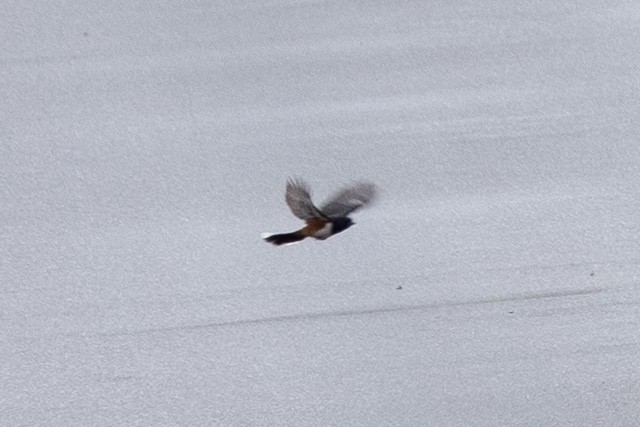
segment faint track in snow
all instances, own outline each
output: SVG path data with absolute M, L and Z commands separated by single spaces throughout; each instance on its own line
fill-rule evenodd
M 278 323 L 312 321 L 320 319 L 329 319 L 345 317 L 419 311 L 423 311 L 453 307 L 494 304 L 502 303 L 555 298 L 587 296 L 605 291 L 605 288 L 588 288 L 551 292 L 546 292 L 481 299 L 476 299 L 464 301 L 448 301 L 436 303 L 379 307 L 348 310 L 342 310 L 305 313 L 258 318 L 233 320 L 192 325 L 173 326 L 117 332 L 107 332 L 96 335 L 106 337 L 125 336 L 182 331 L 194 331 L 198 330 L 237 327 Z

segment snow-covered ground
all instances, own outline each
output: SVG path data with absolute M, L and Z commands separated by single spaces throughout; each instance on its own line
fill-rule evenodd
M 0 22 L 0 425 L 569 425 L 637 425 L 640 414 L 640 5 L 636 0 L 510 2 L 501 0 L 355 1 L 306 0 L 53 2 L 4 2 Z M 295 174 L 310 181 L 318 201 L 341 185 L 357 179 L 373 180 L 381 189 L 380 203 L 355 215 L 356 226 L 328 240 L 277 248 L 260 241 L 261 232 L 294 230 L 300 223 L 284 205 L 284 181 Z

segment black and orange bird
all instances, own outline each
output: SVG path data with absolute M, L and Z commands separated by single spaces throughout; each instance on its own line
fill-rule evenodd
M 333 194 L 319 209 L 313 204 L 309 187 L 305 182 L 299 179 L 289 179 L 286 186 L 285 201 L 294 215 L 307 223 L 304 227 L 291 233 L 275 234 L 267 234 L 262 236 L 266 241 L 278 246 L 295 243 L 309 237 L 320 240 L 324 240 L 351 227 L 354 223 L 348 215 L 358 209 L 370 204 L 376 196 L 376 187 L 373 183 L 361 182 L 345 187 Z

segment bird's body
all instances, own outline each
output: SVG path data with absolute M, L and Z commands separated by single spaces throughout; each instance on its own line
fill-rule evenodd
M 294 215 L 305 221 L 306 225 L 295 232 L 263 236 L 265 240 L 276 245 L 282 245 L 291 244 L 310 237 L 320 240 L 324 240 L 336 234 L 345 230 L 355 223 L 347 216 L 354 211 L 372 202 L 376 193 L 376 187 L 370 183 L 358 183 L 343 189 L 335 194 L 318 209 L 312 202 L 308 185 L 300 180 L 288 180 L 284 199 Z

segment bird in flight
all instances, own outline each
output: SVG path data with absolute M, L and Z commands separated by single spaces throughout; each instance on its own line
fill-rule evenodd
M 354 224 L 352 220 L 348 215 L 358 209 L 370 204 L 376 196 L 376 187 L 373 183 L 361 182 L 343 188 L 335 193 L 319 208 L 312 203 L 309 186 L 303 181 L 299 179 L 289 179 L 286 186 L 285 200 L 290 209 L 295 216 L 305 221 L 306 225 L 298 230 L 290 233 L 276 234 L 267 234 L 262 236 L 266 241 L 278 246 L 292 244 L 309 237 L 320 240 L 324 240 L 336 234 L 345 230 Z

